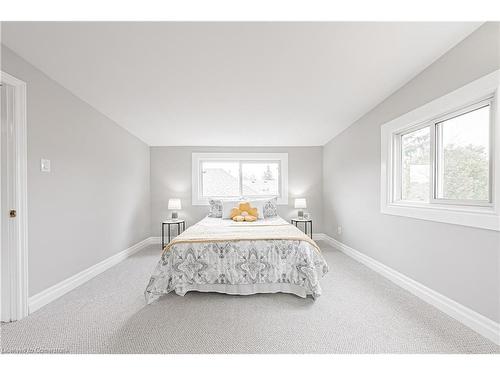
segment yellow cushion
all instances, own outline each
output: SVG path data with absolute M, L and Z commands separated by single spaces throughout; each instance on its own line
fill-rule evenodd
M 230 217 L 235 221 L 254 221 L 258 219 L 258 209 L 256 208 L 251 207 L 250 203 L 248 202 L 241 202 L 238 207 L 236 207 L 231 210 Z

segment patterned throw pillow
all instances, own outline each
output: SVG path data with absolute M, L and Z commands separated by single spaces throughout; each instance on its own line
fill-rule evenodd
M 209 205 L 210 205 L 208 217 L 221 218 L 222 218 L 223 207 L 222 200 L 218 199 L 210 199 L 209 201 Z
M 276 197 L 266 201 L 264 204 L 263 211 L 263 215 L 265 218 L 272 217 L 276 217 L 277 215 L 277 199 Z

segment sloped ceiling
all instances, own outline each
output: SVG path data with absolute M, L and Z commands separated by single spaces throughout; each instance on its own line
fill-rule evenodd
M 412 78 L 477 28 L 480 23 L 358 23 L 354 22 L 308 23 L 271 23 L 73 22 L 2 22 L 2 43 L 24 58 L 79 97 L 150 145 L 265 146 L 322 145 L 340 132 Z

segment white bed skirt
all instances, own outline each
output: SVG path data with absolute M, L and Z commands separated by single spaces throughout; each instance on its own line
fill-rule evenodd
M 211 292 L 235 295 L 249 295 L 261 293 L 287 293 L 296 295 L 303 298 L 307 298 L 307 294 L 305 288 L 292 284 L 279 284 L 263 283 L 261 284 L 244 284 L 240 285 L 220 284 L 203 284 L 184 286 L 181 291 L 173 290 L 176 294 L 183 296 L 188 292 L 192 291 L 205 292 Z M 311 293 L 310 296 L 314 297 Z

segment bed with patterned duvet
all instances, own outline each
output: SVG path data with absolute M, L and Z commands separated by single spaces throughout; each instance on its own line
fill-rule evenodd
M 158 263 L 146 288 L 145 295 L 147 304 L 153 302 L 163 295 L 173 292 L 182 296 L 190 291 L 209 292 L 244 295 L 259 293 L 274 293 L 278 292 L 289 293 L 305 298 L 309 295 L 315 298 L 321 295 L 320 279 L 328 272 L 328 266 L 317 244 L 300 230 L 280 217 L 267 218 L 253 222 L 236 222 L 219 218 L 206 217 L 182 233 L 165 246 Z

